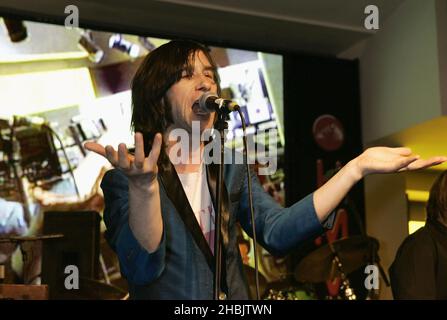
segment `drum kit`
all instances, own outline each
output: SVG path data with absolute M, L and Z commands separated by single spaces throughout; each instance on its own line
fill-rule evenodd
M 75 290 L 67 290 L 67 293 L 57 299 L 72 300 L 126 300 L 129 296 L 127 292 L 109 283 L 94 279 L 79 277 L 79 289 Z M 26 245 L 38 241 L 51 241 L 63 238 L 63 234 L 52 234 L 50 235 L 20 236 L 0 237 L 0 244 L 18 244 L 22 254 L 23 266 L 23 270 L 22 279 L 28 279 L 26 272 L 26 266 L 31 263 L 32 258 Z M 11 284 L 2 284 L 0 281 L 0 300 L 5 299 L 22 299 L 21 296 L 27 296 L 27 299 L 41 299 L 41 292 L 46 291 L 46 300 L 48 297 L 48 291 L 52 288 L 47 288 L 44 284 L 40 290 L 36 290 L 39 285 L 30 285 L 30 281 L 25 281 L 24 285 Z M 33 291 L 40 292 L 34 298 L 28 294 Z M 10 298 L 5 296 L 4 292 L 10 292 Z M 0 265 L 4 271 L 4 265 Z
M 275 284 L 268 289 L 265 299 L 270 300 L 299 300 L 318 299 L 312 287 L 316 284 L 339 279 L 340 286 L 338 296 L 334 297 L 326 296 L 325 299 L 349 300 L 354 300 L 358 299 L 349 280 L 349 275 L 362 267 L 373 264 L 377 266 L 384 281 L 388 285 L 389 283 L 385 273 L 380 264 L 380 260 L 378 256 L 379 243 L 375 238 L 364 236 L 354 236 L 342 239 L 321 246 L 303 258 L 296 266 L 293 275 L 295 281 L 283 281 L 284 286 L 282 287 Z M 369 291 L 367 297 L 372 297 Z

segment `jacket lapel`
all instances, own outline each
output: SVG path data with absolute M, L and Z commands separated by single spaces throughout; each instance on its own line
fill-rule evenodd
M 222 234 L 221 234 L 223 245 L 224 250 L 226 250 L 228 245 L 229 237 L 228 228 L 229 230 L 229 218 L 230 214 L 229 209 L 229 198 L 227 189 L 225 183 L 223 185 L 223 200 L 221 218 L 221 230 Z M 219 166 L 213 163 L 206 166 L 207 172 L 207 176 L 208 184 L 210 191 L 213 203 L 215 214 L 217 214 L 217 205 L 216 201 L 217 197 L 217 182 L 218 172 Z
M 162 183 L 167 195 L 174 205 L 177 211 L 181 217 L 184 223 L 191 233 L 193 238 L 197 245 L 204 255 L 211 270 L 214 272 L 214 260 L 212 252 L 205 238 L 198 222 L 188 200 L 174 166 L 171 163 L 160 175 Z

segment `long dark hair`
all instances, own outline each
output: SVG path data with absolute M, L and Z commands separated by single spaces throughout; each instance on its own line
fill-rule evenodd
M 218 89 L 218 94 L 220 94 L 220 82 L 217 71 L 217 67 L 207 48 L 199 43 L 188 40 L 174 40 L 161 46 L 148 54 L 139 67 L 133 79 L 131 87 L 132 91 L 132 110 L 131 127 L 133 131 L 142 133 L 144 140 L 144 147 L 146 156 L 149 154 L 155 134 L 159 132 L 163 134 L 173 122 L 172 114 L 170 105 L 165 100 L 165 96 L 170 87 L 181 79 L 182 71 L 193 72 L 194 68 L 194 54 L 198 51 L 202 51 L 209 61 L 214 70 L 214 76 Z M 159 159 L 159 166 L 162 171 L 169 163 L 169 159 L 163 147 Z
M 447 169 L 439 175 L 434 183 L 431 188 L 430 193 L 429 199 L 427 205 L 427 219 L 433 221 L 437 221 L 441 223 L 445 226 L 447 226 Z

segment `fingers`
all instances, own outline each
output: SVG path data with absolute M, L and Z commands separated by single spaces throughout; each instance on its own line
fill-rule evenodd
M 87 150 L 92 151 L 104 157 L 106 157 L 106 152 L 105 148 L 101 145 L 97 143 L 93 142 L 86 142 L 84 145 L 84 146 Z
M 88 150 L 92 151 L 106 158 L 113 166 L 117 166 L 118 164 L 118 155 L 117 153 L 112 146 L 108 145 L 105 147 L 97 143 L 93 142 L 85 142 L 84 147 Z
M 409 165 L 408 166 L 408 170 L 414 170 L 426 168 L 444 163 L 446 160 L 447 162 L 447 157 L 432 157 L 432 158 L 425 160 L 420 159 L 420 160 L 414 162 Z
M 130 169 L 130 163 L 126 145 L 124 143 L 120 143 L 118 147 L 118 164 L 120 168 L 126 170 Z
M 105 157 L 114 167 L 121 167 L 125 169 L 129 168 L 130 164 L 128 157 L 127 149 L 125 144 L 120 144 L 118 154 L 112 146 L 108 145 L 105 148 L 101 145 L 97 143 L 93 142 L 86 142 L 84 145 L 85 148 L 98 154 Z
M 435 157 L 437 164 L 439 164 L 443 163 L 447 161 L 447 157 L 445 156 L 437 156 L 439 157 Z
M 106 157 L 111 164 L 116 167 L 118 164 L 118 155 L 114 148 L 111 146 L 109 145 L 105 147 Z
M 411 164 L 416 162 L 419 160 L 419 156 L 409 156 L 411 157 L 406 157 L 398 161 L 398 165 L 396 169 L 396 170 L 400 172 L 409 170 Z
M 425 159 L 423 164 L 426 166 L 430 166 L 442 164 L 443 162 L 447 161 L 447 157 L 441 157 L 437 156 L 439 157 L 433 157 L 426 160 Z
M 140 169 L 143 168 L 145 158 L 144 147 L 144 143 L 143 136 L 141 133 L 137 132 L 135 134 L 135 159 L 134 163 L 136 168 Z
M 151 164 L 156 164 L 158 160 L 160 153 L 162 142 L 162 135 L 159 133 L 157 133 L 154 138 L 153 144 L 152 145 L 152 149 L 148 157 Z
M 108 145 L 106 147 L 94 142 L 86 142 L 84 145 L 85 148 L 107 158 L 110 163 L 115 167 L 125 170 L 130 170 L 129 173 L 134 172 L 134 167 L 138 170 L 144 169 L 144 164 L 146 160 L 144 150 L 144 140 L 143 135 L 138 131 L 135 135 L 135 156 L 130 156 L 124 143 L 119 144 L 117 152 L 112 146 Z M 162 142 L 162 135 L 158 132 L 154 138 L 152 149 L 147 159 L 151 167 L 155 165 L 156 166 L 161 150 Z

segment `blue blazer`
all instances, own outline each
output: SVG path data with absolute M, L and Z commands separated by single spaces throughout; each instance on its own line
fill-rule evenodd
M 129 227 L 128 218 L 129 211 L 128 188 L 128 179 L 122 171 L 114 168 L 106 173 L 101 184 L 105 200 L 104 220 L 107 228 L 106 239 L 118 256 L 122 275 L 128 280 L 131 299 L 213 299 L 213 266 L 209 264 L 212 254 L 201 232 L 174 168 L 158 175 L 163 223 L 163 234 L 161 243 L 155 252 L 149 253 L 137 241 Z M 290 207 L 284 209 L 264 191 L 255 173 L 251 169 L 251 175 L 257 238 L 261 245 L 274 255 L 283 255 L 303 241 L 320 235 L 326 228 L 330 228 L 334 220 L 334 213 L 322 225 L 317 218 L 313 203 L 313 193 Z M 249 293 L 238 245 L 237 222 L 248 235 L 252 236 L 245 165 L 226 164 L 224 174 L 225 183 L 228 194 L 226 208 L 227 217 L 223 222 L 228 233 L 225 249 L 224 267 L 226 286 L 227 299 L 249 299 Z M 207 177 L 213 199 L 215 194 L 212 182 L 211 165 L 207 165 Z

